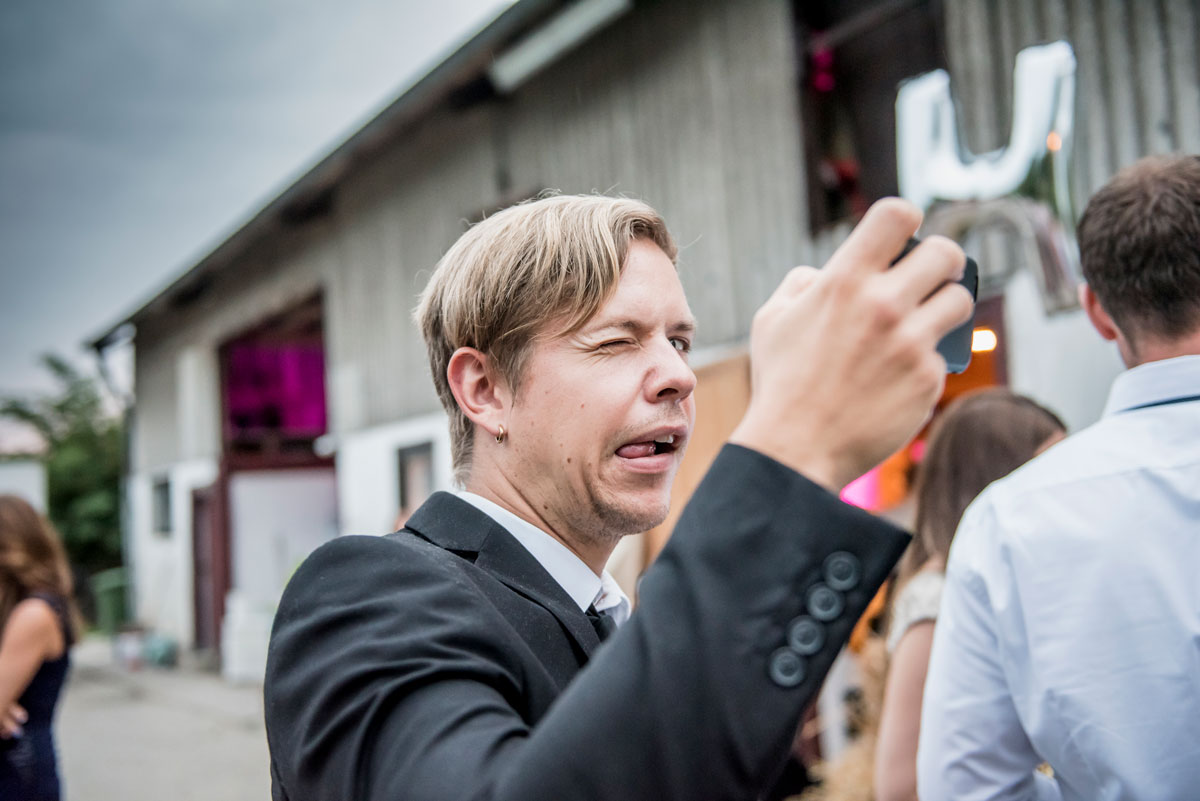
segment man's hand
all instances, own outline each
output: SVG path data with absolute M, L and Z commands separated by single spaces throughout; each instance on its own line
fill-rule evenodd
M 18 704 L 13 703 L 0 716 L 0 738 L 6 739 L 10 739 L 15 736 L 20 736 L 23 732 L 22 725 L 27 721 L 28 717 L 25 709 Z
M 921 213 L 908 202 L 889 197 L 876 203 L 821 271 L 803 267 L 793 270 L 755 316 L 751 333 L 752 401 L 730 441 L 762 452 L 835 491 L 880 462 L 915 435 L 928 418 L 944 386 L 946 365 L 935 349 L 940 338 L 968 319 L 973 304 L 969 292 L 955 282 L 965 266 L 964 252 L 948 238 L 930 237 L 890 270 L 889 265 L 920 225 Z

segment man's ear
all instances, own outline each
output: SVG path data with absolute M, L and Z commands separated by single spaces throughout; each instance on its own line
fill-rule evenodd
M 1080 285 L 1078 290 L 1080 303 L 1091 323 L 1103 339 L 1110 341 L 1117 340 L 1121 333 L 1110 315 L 1104 310 L 1095 294 L 1086 283 Z
M 494 436 L 499 434 L 501 425 L 506 421 L 510 398 L 507 386 L 497 374 L 486 355 L 474 348 L 462 347 L 453 352 L 447 366 L 447 378 L 449 386 L 459 407 L 468 418 Z

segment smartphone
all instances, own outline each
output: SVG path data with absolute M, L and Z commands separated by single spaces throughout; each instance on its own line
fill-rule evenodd
M 970 318 L 960 326 L 947 334 L 939 343 L 937 349 L 946 361 L 948 373 L 961 373 L 969 366 L 972 352 L 971 348 L 974 325 L 974 307 Z M 978 269 L 976 261 L 968 256 L 962 277 L 958 282 L 970 292 L 973 301 L 977 300 L 978 286 Z M 921 241 L 914 237 L 909 239 L 903 250 L 891 263 L 895 264 L 915 248 Z

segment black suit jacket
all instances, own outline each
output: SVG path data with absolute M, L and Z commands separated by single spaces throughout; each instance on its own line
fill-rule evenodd
M 295 573 L 281 600 L 272 636 L 264 689 L 274 798 L 295 801 L 511 799 L 515 801 L 754 799 L 785 759 L 799 719 L 859 616 L 908 542 L 907 534 L 851 506 L 764 455 L 727 445 L 685 511 L 669 543 L 641 582 L 639 610 L 602 648 L 588 619 L 527 551 L 501 525 L 454 496 L 439 492 L 413 515 L 405 531 L 386 537 L 342 537 L 319 548 Z

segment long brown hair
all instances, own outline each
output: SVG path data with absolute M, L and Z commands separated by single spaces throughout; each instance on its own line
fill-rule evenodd
M 79 617 L 72 596 L 73 583 L 69 564 L 57 532 L 28 502 L 14 495 L 0 495 L 0 630 L 2 630 L 15 606 L 33 593 L 44 592 L 61 598 L 66 610 L 64 621 L 69 639 L 73 640 L 77 633 Z
M 1059 417 L 1031 399 L 997 387 L 972 393 L 954 400 L 933 425 L 926 450 L 917 472 L 915 537 L 898 570 L 898 584 L 902 583 L 932 557 L 947 558 L 956 529 L 967 507 L 990 483 L 1003 477 L 1034 457 L 1053 435 L 1065 433 L 1066 427 Z

